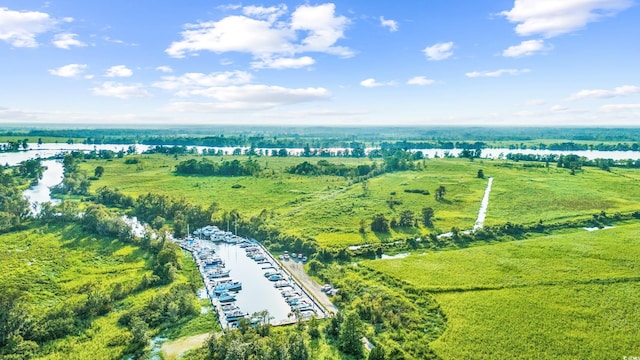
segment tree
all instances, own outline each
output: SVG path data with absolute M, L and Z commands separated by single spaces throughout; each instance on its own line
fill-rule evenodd
M 437 202 L 443 200 L 446 193 L 446 188 L 444 187 L 446 186 L 440 185 L 436 190 L 434 195 Z
M 303 336 L 299 333 L 294 332 L 289 336 L 288 343 L 288 350 L 289 360 L 307 360 L 310 358 L 306 344 L 304 342 Z
M 433 226 L 433 222 L 435 215 L 433 208 L 429 207 L 427 207 L 422 209 L 422 218 L 423 224 L 427 227 L 431 227 Z
M 345 318 L 344 322 L 340 325 L 340 332 L 338 340 L 339 349 L 346 354 L 351 355 L 358 359 L 363 358 L 364 354 L 363 344 L 362 343 L 363 332 L 361 320 L 357 312 L 350 312 Z
M 147 334 L 148 328 L 149 330 L 147 323 L 140 318 L 135 316 L 130 319 L 129 324 L 129 328 L 133 336 L 131 343 L 132 351 L 136 352 L 140 351 L 145 348 L 148 342 L 149 338 Z
M 479 178 L 483 179 L 485 177 L 484 173 L 482 169 L 479 169 L 477 173 L 477 178 Z
M 386 354 L 383 348 L 379 345 L 373 348 L 369 354 L 368 359 L 369 360 L 386 360 Z
M 389 232 L 389 222 L 383 214 L 379 214 L 375 215 L 371 223 L 371 230 L 374 232 Z
M 104 167 L 100 166 L 97 166 L 94 171 L 94 176 L 98 178 L 102 176 L 104 172 Z
M 410 210 L 405 210 L 400 213 L 399 224 L 400 227 L 412 227 L 414 223 L 414 213 Z
M 308 332 L 309 336 L 312 340 L 316 340 L 320 338 L 321 334 L 319 329 L 319 325 L 318 321 L 315 316 L 309 321 Z

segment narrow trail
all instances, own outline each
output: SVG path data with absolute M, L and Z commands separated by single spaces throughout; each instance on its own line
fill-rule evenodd
M 487 208 L 489 203 L 489 198 L 491 190 L 493 179 L 492 177 L 488 178 L 488 183 L 481 204 L 477 219 L 474 225 L 473 229 L 474 231 L 478 230 L 482 228 L 486 217 Z

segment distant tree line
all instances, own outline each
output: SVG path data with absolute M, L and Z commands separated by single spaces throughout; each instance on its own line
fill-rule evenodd
M 190 159 L 179 163 L 176 167 L 176 173 L 183 175 L 223 176 L 254 176 L 259 174 L 262 170 L 262 168 L 257 161 L 251 159 L 241 162 L 238 159 L 230 161 L 226 160 L 219 162 L 213 162 L 205 158 L 198 161 L 195 159 Z
M 585 157 L 573 154 L 563 155 L 549 154 L 545 155 L 535 154 L 510 153 L 504 158 L 517 162 L 521 161 L 536 162 L 545 162 L 547 167 L 550 163 L 555 163 L 560 168 L 578 170 L 584 167 L 596 167 L 607 171 L 612 168 L 616 167 L 633 168 L 640 168 L 640 159 L 636 160 L 631 159 L 619 160 L 596 158 L 598 159 L 588 159 Z

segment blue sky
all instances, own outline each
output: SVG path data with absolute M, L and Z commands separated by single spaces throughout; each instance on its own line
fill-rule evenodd
M 77 123 L 88 124 L 198 124 L 363 126 L 367 125 L 474 126 L 514 125 L 519 126 L 640 126 L 640 7 L 636 0 L 463 0 L 294 2 L 290 1 L 239 2 L 154 0 L 65 1 L 0 1 L 0 123 L 29 124 Z

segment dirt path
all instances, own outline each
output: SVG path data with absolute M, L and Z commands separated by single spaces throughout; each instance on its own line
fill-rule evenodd
M 204 345 L 211 334 L 207 333 L 183 338 L 171 342 L 167 342 L 163 344 L 161 349 L 163 354 L 163 358 L 168 360 L 175 359 L 182 354 L 190 350 L 196 349 Z
M 489 198 L 491 190 L 493 179 L 491 176 L 488 180 L 487 186 L 482 200 L 481 205 L 476 222 L 475 222 L 473 230 L 478 230 L 482 228 L 486 217 L 487 209 L 489 202 Z
M 316 282 L 304 271 L 303 264 L 298 261 L 289 260 L 280 262 L 286 269 L 307 292 L 314 297 L 319 304 L 326 309 L 329 313 L 336 313 L 338 310 L 331 302 L 329 298 L 321 289 L 321 285 Z M 330 314 L 325 315 L 330 316 Z

